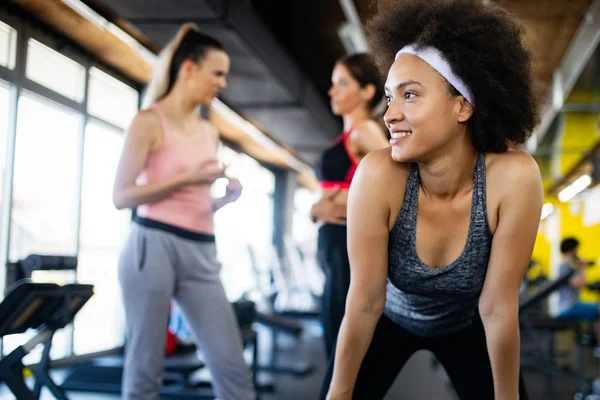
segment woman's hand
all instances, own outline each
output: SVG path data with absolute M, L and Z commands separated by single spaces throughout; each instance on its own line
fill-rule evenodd
M 237 201 L 240 197 L 243 189 L 243 187 L 241 183 L 238 179 L 233 178 L 229 178 L 229 180 L 228 184 L 226 188 L 226 192 L 225 197 L 228 201 L 229 202 L 233 202 Z
M 226 188 L 226 194 L 222 197 L 213 200 L 213 211 L 217 211 L 226 205 L 236 201 L 240 198 L 243 188 L 239 180 L 233 178 L 229 178 L 229 182 Z
M 216 159 L 212 159 L 201 163 L 193 167 L 185 173 L 184 180 L 186 184 L 211 184 L 219 178 L 225 177 L 225 169 L 221 163 Z
M 320 221 L 329 224 L 342 225 L 346 225 L 347 205 L 345 204 L 336 203 L 335 200 L 339 192 L 339 188 L 335 190 L 325 193 L 317 203 L 315 203 L 311 209 L 311 215 L 314 222 Z

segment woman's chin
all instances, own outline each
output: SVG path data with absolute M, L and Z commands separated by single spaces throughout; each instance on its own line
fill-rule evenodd
M 410 162 L 410 159 L 409 155 L 404 149 L 400 149 L 394 146 L 392 146 L 391 156 L 394 161 L 403 163 Z

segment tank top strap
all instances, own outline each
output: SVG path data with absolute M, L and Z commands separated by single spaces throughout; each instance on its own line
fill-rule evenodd
M 405 191 L 405 197 L 399 217 L 402 221 L 401 223 L 404 230 L 413 231 L 411 230 L 416 230 L 416 221 L 418 206 L 418 199 L 420 184 L 420 179 L 418 167 L 417 163 L 411 163 Z
M 478 153 L 474 175 L 473 205 L 472 212 L 474 218 L 479 218 L 485 221 L 485 225 L 487 226 L 487 215 L 486 182 L 486 172 L 485 153 Z
M 419 173 L 418 164 L 412 162 L 410 166 L 409 176 L 407 182 L 405 198 L 408 200 L 410 206 L 416 208 L 418 200 L 418 193 L 420 185 L 420 177 Z
M 345 145 L 349 136 L 353 129 L 353 127 L 350 128 L 350 129 L 339 134 L 333 142 L 332 146 L 338 145 L 339 143 L 343 142 L 344 144 Z
M 157 114 L 158 115 L 162 130 L 163 130 L 163 134 L 166 138 L 171 136 L 171 134 L 167 119 L 163 109 L 162 108 L 158 103 L 154 103 L 151 107 Z
M 350 146 L 350 137 L 351 133 L 355 130 L 354 126 L 351 126 L 349 129 L 342 134 L 343 136 L 342 140 L 343 140 L 344 147 L 348 156 L 348 157 L 353 165 L 353 169 L 356 170 L 358 166 L 360 160 L 357 159 L 352 152 Z M 353 170 L 352 175 L 355 174 Z

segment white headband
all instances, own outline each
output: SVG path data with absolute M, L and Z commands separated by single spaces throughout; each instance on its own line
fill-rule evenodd
M 461 78 L 456 75 L 452 70 L 450 64 L 441 52 L 437 49 L 431 46 L 424 47 L 417 50 L 416 45 L 411 44 L 404 47 L 396 53 L 395 60 L 402 54 L 411 54 L 418 57 L 427 63 L 443 77 L 468 101 L 473 105 L 475 105 L 472 94 L 468 87 Z

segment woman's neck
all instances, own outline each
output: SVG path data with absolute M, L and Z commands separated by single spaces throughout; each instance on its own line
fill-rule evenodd
M 443 199 L 451 199 L 463 193 L 472 191 L 473 183 L 474 170 L 477 158 L 477 152 L 466 134 L 463 140 L 459 140 L 443 149 L 440 155 L 424 162 L 419 162 L 419 173 L 422 187 L 425 195 Z
M 347 113 L 342 116 L 343 120 L 344 130 L 346 132 L 353 128 L 359 123 L 365 120 L 370 119 L 370 115 L 366 108 L 362 106 L 360 106 Z
M 159 101 L 162 108 L 171 116 L 181 121 L 198 118 L 199 114 L 198 109 L 199 105 L 192 101 L 190 99 L 182 89 L 174 87 L 169 94 Z

